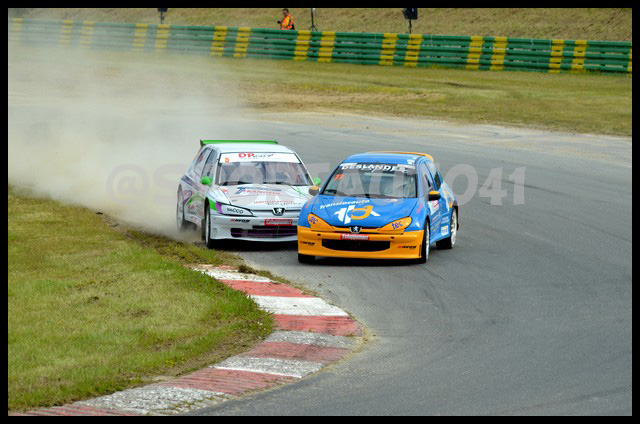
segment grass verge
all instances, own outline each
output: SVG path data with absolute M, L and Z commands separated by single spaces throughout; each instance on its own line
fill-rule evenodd
M 145 383 L 155 376 L 172 376 L 205 366 L 248 349 L 272 332 L 272 318 L 244 294 L 230 289 L 208 276 L 184 267 L 184 263 L 222 264 L 233 258 L 194 245 L 181 243 L 131 230 L 117 231 L 101 216 L 87 209 L 64 205 L 52 200 L 27 197 L 8 187 L 8 410 L 12 412 L 66 403 L 115 391 Z
M 128 67 L 143 70 L 155 78 L 144 83 L 170 88 L 180 79 L 182 93 L 204 93 L 212 99 L 225 102 L 225 110 L 232 111 L 236 108 L 240 114 L 283 112 L 345 113 L 384 117 L 388 116 L 444 120 L 458 123 L 491 124 L 581 133 L 632 136 L 632 77 L 594 74 L 559 74 L 507 71 L 477 71 L 458 69 L 419 68 L 296 61 L 198 56 L 141 54 L 134 52 L 100 52 L 86 51 L 82 56 L 53 60 L 42 54 L 43 50 L 35 48 L 24 48 L 10 52 L 9 63 L 13 75 L 20 75 L 35 67 L 64 75 L 80 71 L 78 78 L 94 74 L 97 81 L 114 82 L 106 76 L 111 68 Z M 220 93 L 221 88 L 237 102 L 227 103 Z
M 291 111 L 337 112 L 383 116 L 438 119 L 462 123 L 495 124 L 572 132 L 632 136 L 632 77 L 591 74 L 553 74 L 532 72 L 474 71 L 459 69 L 415 68 L 289 61 L 260 61 L 259 66 L 256 59 L 228 60 L 212 61 L 210 68 L 223 79 L 235 82 L 250 108 L 255 110 L 293 112 Z

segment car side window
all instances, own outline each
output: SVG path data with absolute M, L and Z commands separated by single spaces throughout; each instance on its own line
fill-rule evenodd
M 425 197 L 428 193 L 432 188 L 432 184 L 430 179 L 429 172 L 425 164 L 421 163 L 419 166 L 419 169 L 420 177 L 423 181 L 425 190 Z
M 191 176 L 194 176 L 195 169 L 198 164 L 204 159 L 204 155 L 207 151 L 207 149 L 202 148 L 196 155 L 196 156 L 190 165 L 188 169 L 187 174 Z
M 436 190 L 439 190 L 441 186 L 442 182 L 440 174 L 433 163 L 428 163 L 428 167 L 434 180 Z
M 215 167 L 218 156 L 218 151 L 214 149 L 208 158 L 204 166 L 202 176 L 205 177 L 213 177 L 213 174 L 215 170 Z
M 201 175 L 203 168 L 207 158 L 211 152 L 211 149 L 205 149 L 198 158 L 194 166 L 194 176 L 199 179 Z

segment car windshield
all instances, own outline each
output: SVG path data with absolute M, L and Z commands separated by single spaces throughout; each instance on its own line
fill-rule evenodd
M 216 183 L 222 186 L 248 184 L 282 184 L 296 186 L 306 186 L 311 185 L 310 178 L 305 169 L 294 154 L 278 153 L 236 153 L 221 155 Z
M 321 194 L 348 197 L 385 198 L 415 198 L 417 194 L 415 166 L 403 164 L 357 163 L 343 163 L 338 168 L 329 181 Z

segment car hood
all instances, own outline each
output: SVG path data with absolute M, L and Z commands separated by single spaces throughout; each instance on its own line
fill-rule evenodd
M 310 212 L 325 220 L 329 225 L 341 227 L 358 225 L 364 227 L 379 228 L 395 220 L 409 216 L 417 203 L 417 198 L 399 199 L 391 199 L 343 197 L 326 196 L 320 195 L 315 200 L 313 207 Z
M 254 210 L 269 210 L 274 207 L 283 207 L 286 209 L 300 209 L 307 201 L 311 197 L 308 193 L 309 186 L 292 186 L 280 184 L 244 184 L 235 186 L 221 186 L 217 188 L 217 192 L 222 192 L 226 197 L 231 205 Z

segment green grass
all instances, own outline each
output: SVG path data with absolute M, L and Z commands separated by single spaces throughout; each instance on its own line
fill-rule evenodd
M 63 61 L 52 61 L 39 55 L 39 49 L 26 48 L 10 52 L 9 64 L 19 72 L 26 67 L 35 66 L 62 73 L 76 62 L 82 59 L 82 73 L 100 76 L 109 69 L 132 68 L 143 70 L 154 77 L 144 85 L 174 87 L 176 75 L 180 77 L 180 89 L 183 95 L 206 93 L 214 100 L 220 95 L 220 87 L 225 87 L 224 96 L 230 96 L 241 109 L 239 113 L 288 112 L 351 113 L 369 115 L 435 119 L 461 123 L 494 124 L 581 133 L 632 136 L 632 77 L 594 74 L 554 74 L 533 72 L 479 71 L 456 69 L 416 68 L 277 60 L 243 59 L 201 56 L 139 54 L 132 52 L 86 52 L 80 58 L 72 56 Z
M 107 393 L 148 382 L 155 376 L 172 376 L 205 366 L 246 350 L 268 335 L 272 329 L 272 318 L 244 294 L 230 289 L 210 277 L 183 267 L 184 263 L 221 263 L 229 259 L 195 245 L 187 245 L 127 229 L 118 231 L 102 216 L 83 208 L 62 205 L 56 201 L 26 197 L 9 186 L 8 203 L 8 403 L 9 412 L 66 403 Z
M 298 111 L 355 113 L 370 115 L 436 119 L 465 123 L 490 124 L 528 127 L 580 133 L 587 133 L 632 136 L 632 77 L 586 74 L 551 74 L 531 72 L 477 71 L 373 66 L 345 64 L 219 58 L 198 63 L 196 58 L 181 62 L 185 67 L 185 74 L 196 78 L 201 73 L 211 73 L 237 87 L 238 94 L 251 110 L 293 112 Z

